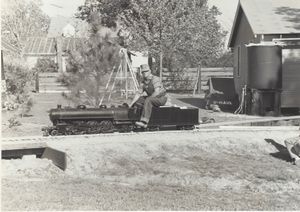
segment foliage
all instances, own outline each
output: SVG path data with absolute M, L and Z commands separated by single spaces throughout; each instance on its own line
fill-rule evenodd
M 107 76 L 112 70 L 114 66 L 118 66 L 119 62 L 119 46 L 113 42 L 109 35 L 102 37 L 99 32 L 99 28 L 97 28 L 97 24 L 92 24 L 92 31 L 89 39 L 81 43 L 81 47 L 76 51 L 69 53 L 67 68 L 67 73 L 60 78 L 61 81 L 68 86 L 71 91 L 71 94 L 64 94 L 65 97 L 74 102 L 78 104 L 87 104 L 93 106 L 98 106 L 101 99 L 101 95 L 100 91 L 103 87 L 103 84 L 106 83 Z
M 218 57 L 211 58 L 207 63 L 206 66 L 211 67 L 233 67 L 234 65 L 233 53 L 228 51 L 223 53 Z
M 16 126 L 20 126 L 21 124 L 19 120 L 18 121 L 17 116 L 13 116 L 12 118 L 8 119 L 9 125 L 8 127 L 11 128 Z
M 167 69 L 164 69 L 163 73 L 167 73 L 167 76 L 165 76 L 166 81 L 164 83 L 164 87 L 165 85 L 166 89 L 174 91 L 188 91 L 193 90 L 195 82 L 190 74 L 188 74 L 188 69 L 174 69 L 174 70 L 169 72 Z
M 55 61 L 49 58 L 39 58 L 37 61 L 37 62 L 34 68 L 33 68 L 35 72 L 41 73 L 42 72 L 47 72 L 49 73 L 58 72 L 58 64 L 54 62 Z
M 50 23 L 49 17 L 43 13 L 40 7 L 42 2 L 39 0 L 9 0 L 5 1 L 5 6 L 1 13 L 1 36 L 12 45 L 20 49 L 21 49 L 25 42 L 27 37 L 34 36 L 41 36 L 46 34 Z
M 82 5 L 79 9 L 78 17 L 89 22 L 93 16 L 98 16 L 104 26 L 115 26 L 115 22 L 119 22 L 123 31 L 128 33 L 123 33 L 128 39 L 129 45 L 138 50 L 146 50 L 159 61 L 159 55 L 161 51 L 164 56 L 164 61 L 163 66 L 171 70 L 178 68 L 197 67 L 200 63 L 204 64 L 212 57 L 216 57 L 220 52 L 223 42 L 224 32 L 222 32 L 220 26 L 215 18 L 219 13 L 215 7 L 209 8 L 207 4 L 207 0 L 184 0 L 180 1 L 176 0 L 116 0 L 112 1 L 108 0 L 88 0 L 83 7 Z M 156 68 L 158 68 L 158 63 L 155 64 Z
M 8 94 L 12 94 L 14 95 L 21 94 L 25 93 L 29 91 L 34 79 L 34 75 L 33 71 L 29 70 L 27 66 L 26 66 L 20 61 L 15 60 L 17 61 L 8 61 L 4 64 L 4 68 L 7 86 L 7 90 Z
M 34 79 L 34 73 L 27 68 L 22 61 L 18 60 L 12 60 L 10 61 L 5 61 L 4 67 L 6 83 L 6 95 L 3 102 L 3 106 L 11 110 L 19 108 L 20 105 L 21 111 L 20 110 L 21 115 L 29 111 L 33 104 L 30 94 L 31 89 L 32 90 Z

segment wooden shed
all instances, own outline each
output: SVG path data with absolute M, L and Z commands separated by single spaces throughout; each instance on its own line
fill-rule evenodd
M 280 46 L 281 67 L 280 90 L 281 101 L 280 106 L 282 108 L 300 108 L 300 0 L 240 0 L 237 9 L 228 45 L 234 51 L 234 71 L 235 87 L 237 92 L 241 98 L 242 89 L 245 85 L 249 85 L 249 73 L 254 70 L 249 70 L 249 63 L 248 50 L 247 46 L 252 45 L 267 45 Z

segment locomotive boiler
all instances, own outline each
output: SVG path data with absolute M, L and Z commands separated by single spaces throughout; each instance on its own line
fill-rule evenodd
M 51 136 L 61 135 L 96 134 L 102 133 L 125 132 L 143 130 L 135 125 L 136 121 L 140 120 L 142 109 L 143 108 L 136 105 L 129 107 L 126 103 L 117 107 L 111 106 L 110 108 L 103 105 L 98 108 L 88 108 L 84 105 L 80 105 L 76 108 L 65 107 L 63 109 L 59 104 L 57 108 L 50 110 L 49 115 L 50 119 L 54 126 L 43 128 L 44 135 L 53 135 Z M 161 107 L 153 107 L 151 117 L 149 121 L 148 126 L 145 130 L 157 130 L 172 127 L 176 129 L 193 129 L 195 125 L 198 125 L 198 108 L 180 107 L 175 107 L 163 106 Z

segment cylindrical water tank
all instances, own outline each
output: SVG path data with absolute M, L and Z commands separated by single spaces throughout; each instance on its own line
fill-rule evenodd
M 247 45 L 248 65 L 248 87 L 256 89 L 282 89 L 282 49 L 280 46 L 276 45 L 251 44 Z

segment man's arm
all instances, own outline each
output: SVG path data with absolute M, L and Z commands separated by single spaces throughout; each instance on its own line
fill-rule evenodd
M 154 91 L 151 96 L 152 97 L 156 97 L 162 94 L 162 92 L 165 92 L 165 89 L 164 89 L 162 84 L 159 78 L 157 77 L 153 77 L 152 81 L 154 89 Z
M 134 103 L 138 100 L 140 96 L 142 96 L 144 92 L 143 88 L 143 84 L 142 82 L 138 89 L 132 101 L 129 106 L 130 107 L 132 107 Z

